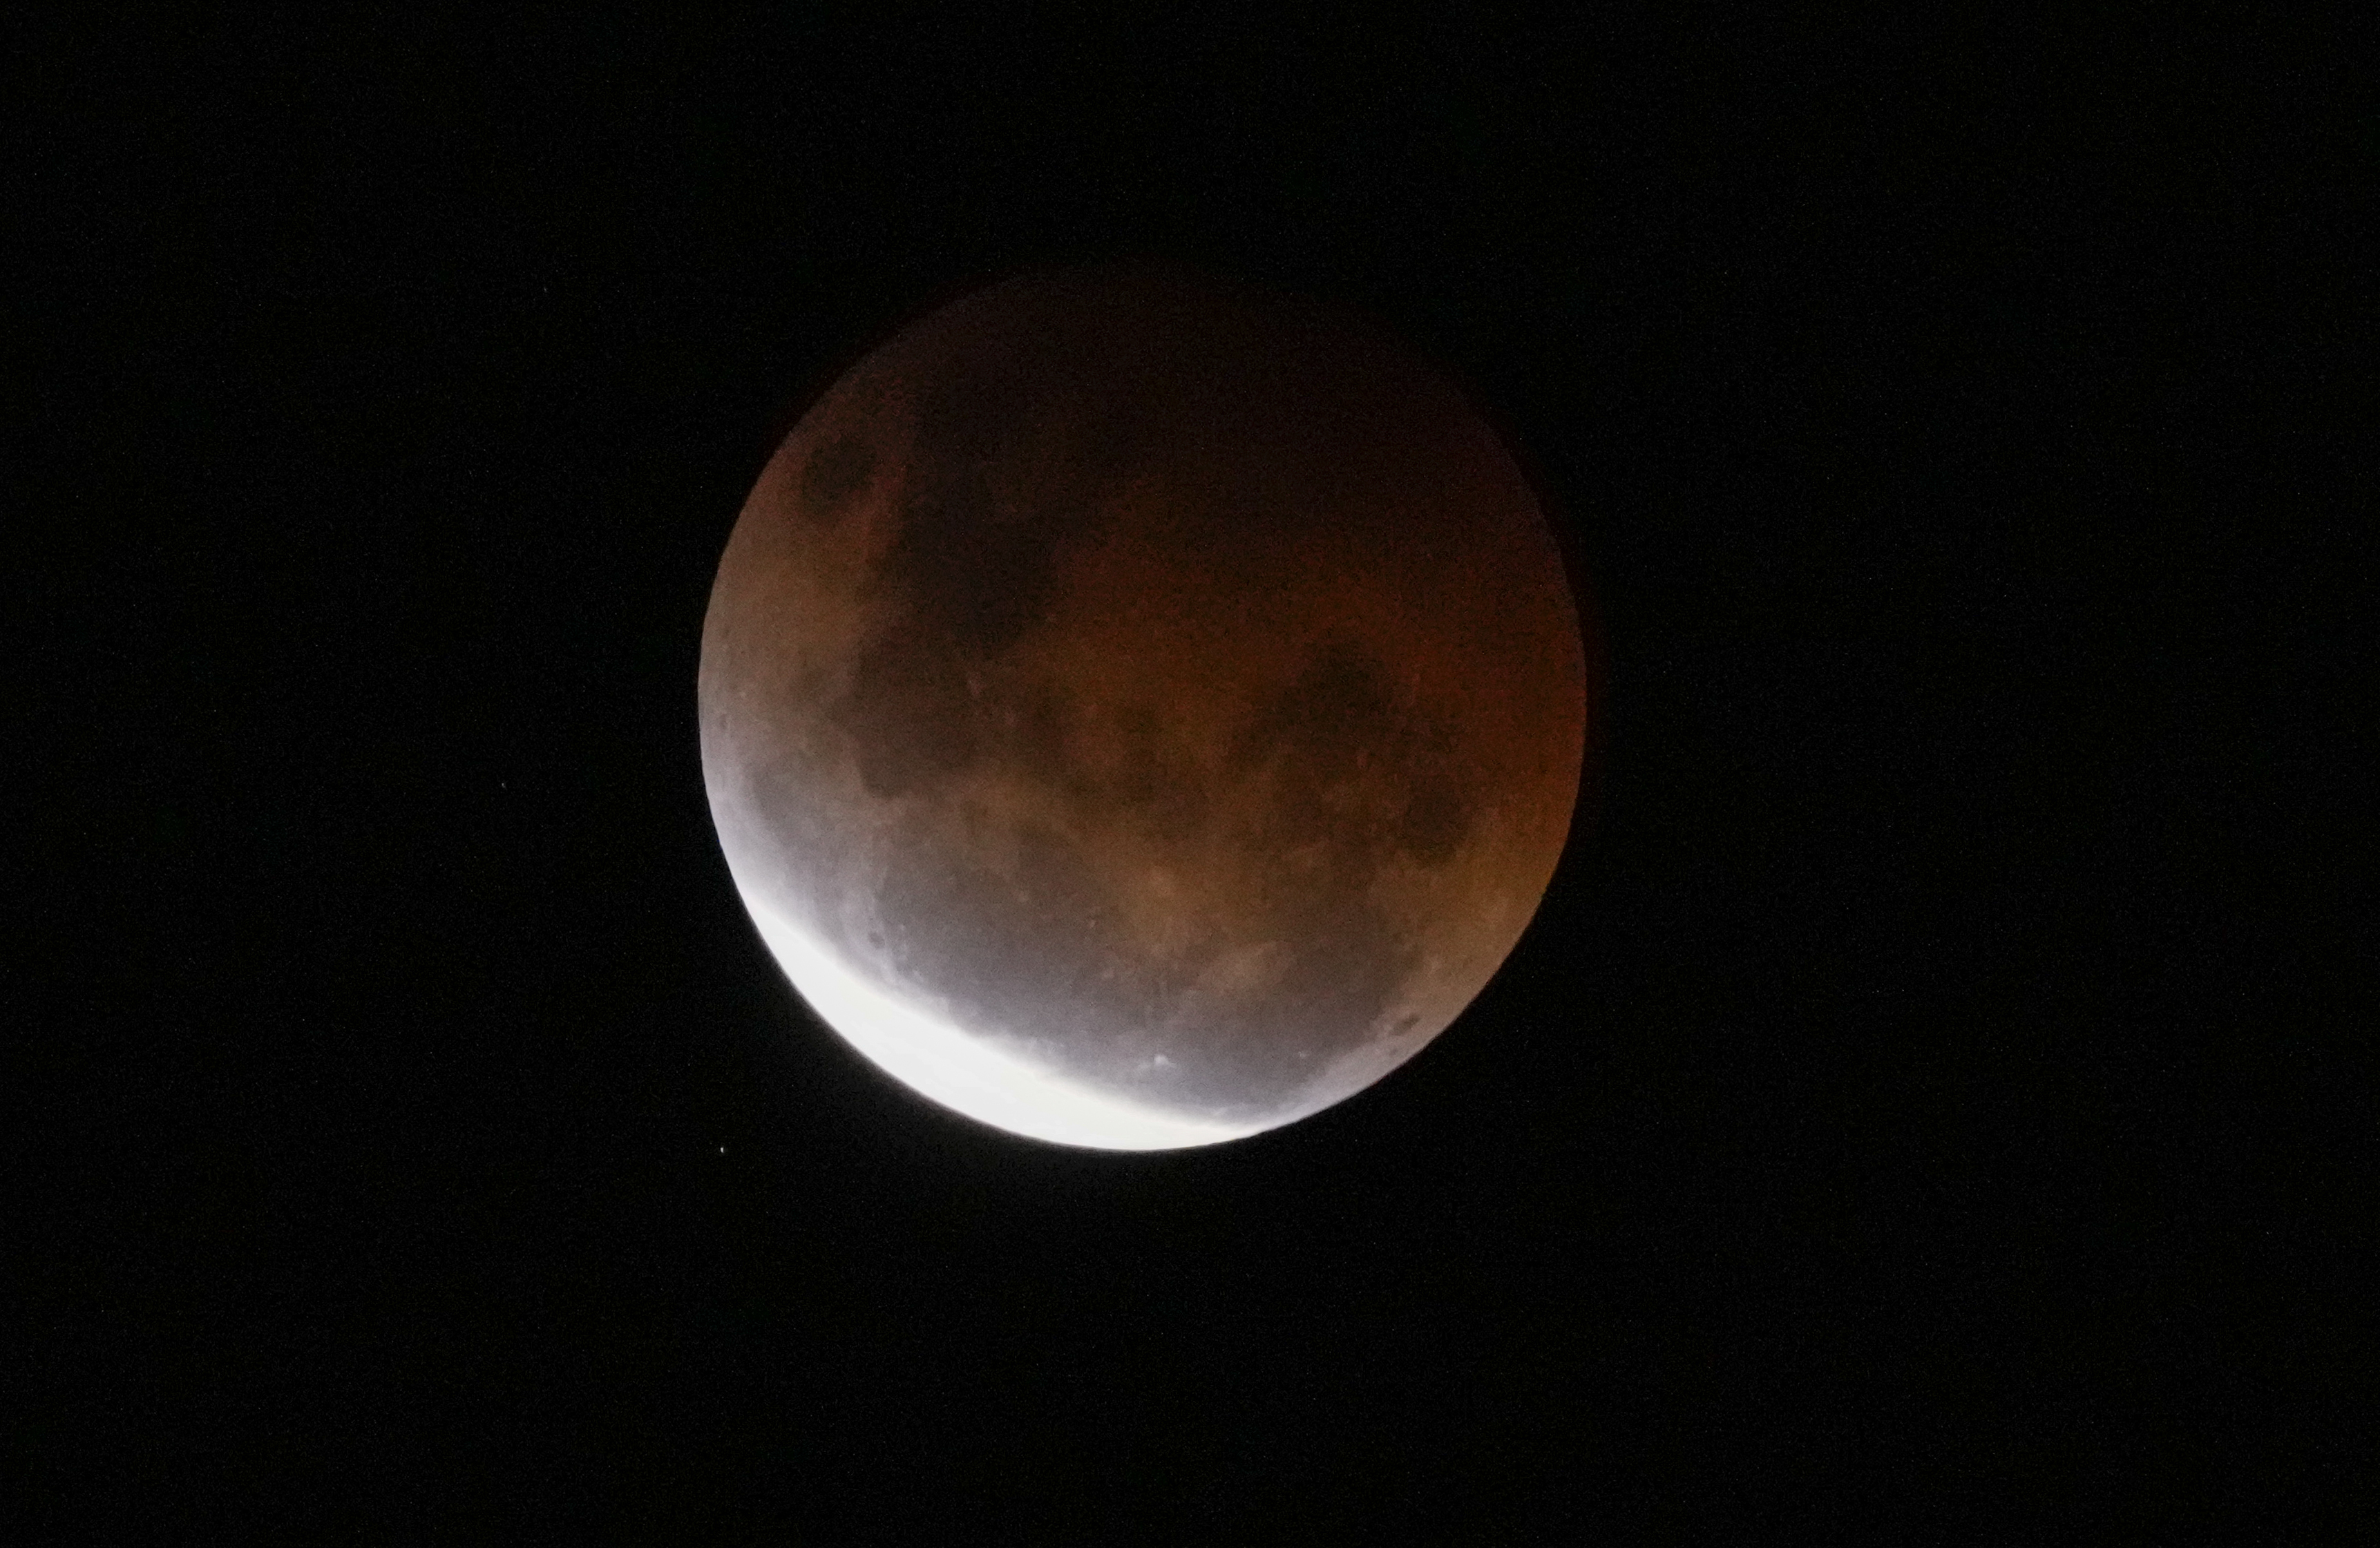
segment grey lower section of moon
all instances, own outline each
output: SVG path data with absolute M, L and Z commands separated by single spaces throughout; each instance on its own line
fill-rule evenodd
M 1402 1063 L 1457 1017 L 1509 952 L 1536 907 L 1565 839 L 1577 783 L 1585 705 L 1577 619 L 1545 523 L 1507 454 L 1450 388 L 1364 330 L 1160 275 L 1087 272 L 1014 281 L 934 314 L 859 364 L 800 422 L 759 478 L 728 545 L 706 620 L 699 691 L 705 780 L 734 877 L 795 986 L 861 1051 L 929 1095 L 1004 1128 L 1063 1143 L 1135 1148 L 1206 1143 L 1275 1127 L 1339 1102 Z

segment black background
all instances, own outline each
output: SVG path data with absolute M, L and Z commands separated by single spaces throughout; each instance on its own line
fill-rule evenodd
M 2362 929 L 2276 835 L 2347 806 L 2352 784 L 2317 748 L 2350 656 L 2299 659 L 2338 611 L 2276 553 L 2275 530 L 2316 531 L 2341 453 L 2289 394 L 2339 390 L 2355 358 L 2311 288 L 2345 269 L 2337 151 L 2256 39 L 1790 28 L 1616 6 L 1559 32 L 1464 20 L 1324 28 L 840 19 L 802 9 L 705 35 L 662 18 L 260 23 L 25 41 L 42 75 L 13 179 L 30 384 L 12 456 L 42 488 L 11 589 L 39 760 L 19 984 L 42 1027 L 18 1172 L 50 1186 L 29 1221 L 35 1390 L 18 1469 L 65 1535 L 272 1530 L 396 1541 L 594 1517 L 645 1539 L 930 1541 L 1065 1516 L 1095 1540 L 1227 1540 L 1354 1527 L 1368 1538 L 1937 1527 L 1999 1541 L 2085 1537 L 2147 1492 L 2193 1516 L 2339 1486 L 2351 1446 L 2295 1440 L 2351 1327 L 2338 1240 L 2264 1201 L 2345 1188 L 2345 1161 L 2260 1111 L 2333 1077 L 2313 986 Z M 746 921 L 709 828 L 693 725 L 696 650 L 710 573 L 746 490 L 807 396 L 905 320 L 1027 263 L 1154 256 L 1363 308 L 1463 380 L 1533 468 L 1603 635 L 1594 780 L 1538 921 L 1472 1012 L 1402 1073 L 1312 1121 L 1218 1151 L 1118 1157 L 1017 1143 L 915 1100 L 843 1049 L 788 992 Z M 2277 233 L 2310 278 L 2246 296 Z

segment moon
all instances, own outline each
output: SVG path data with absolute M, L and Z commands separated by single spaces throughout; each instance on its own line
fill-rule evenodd
M 932 1101 L 1012 1133 L 1074 1146 L 1140 1151 L 1210 1144 L 1268 1131 L 1330 1107 L 1394 1070 L 1454 1021 L 1508 955 L 1536 909 L 1568 838 L 1588 714 L 1579 617 L 1545 518 L 1509 452 L 1449 382 L 1368 325 L 1286 300 L 1154 269 L 1092 269 L 1033 273 L 971 295 L 909 326 L 853 368 L 800 419 L 762 471 L 727 541 L 704 621 L 698 692 L 704 783 L 726 862 L 757 929 L 798 993 L 859 1054 Z

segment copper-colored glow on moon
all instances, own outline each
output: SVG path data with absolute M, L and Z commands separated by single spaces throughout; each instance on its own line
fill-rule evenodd
M 1509 953 L 1541 899 L 1565 840 L 1578 785 L 1586 707 L 1578 619 L 1547 526 L 1512 458 L 1452 389 L 1380 338 L 1274 303 L 1153 273 L 1093 272 L 1033 276 L 980 293 L 916 324 L 856 366 L 801 420 L 761 474 L 725 549 L 706 620 L 698 689 L 705 777 L 722 846 L 748 910 L 797 990 L 857 1050 L 927 1096 L 1002 1129 L 1059 1143 L 1127 1150 L 1201 1144 L 1262 1131 L 1331 1106 L 1399 1066 L 1456 1018 Z

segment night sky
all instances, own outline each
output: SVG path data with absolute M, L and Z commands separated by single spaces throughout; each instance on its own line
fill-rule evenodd
M 36 1397 L 11 1452 L 59 1539 L 405 1541 L 590 1518 L 641 1541 L 940 1541 L 1065 1520 L 1083 1540 L 1565 1540 L 1589 1529 L 1694 1536 L 1865 1522 L 2078 1540 L 2144 1482 L 2192 1513 L 2338 1486 L 2349 1449 L 2278 1437 L 2344 1403 L 2332 1351 L 2352 1323 L 2338 1240 L 2258 1203 L 2343 1188 L 2344 1161 L 2252 1115 L 2348 1071 L 2312 1033 L 2323 974 L 2369 935 L 2271 839 L 2362 793 L 2318 747 L 2336 682 L 2284 664 L 2329 612 L 2255 533 L 2312 513 L 2338 449 L 2276 394 L 2343 380 L 2344 337 L 2283 306 L 2225 315 L 2290 361 L 2209 344 L 2208 298 L 2257 263 L 2222 234 L 2329 219 L 2333 139 L 2180 64 L 2101 68 L 2106 39 L 1779 30 L 1621 6 L 1560 35 L 1460 22 L 1331 30 L 817 22 L 793 6 L 768 26 L 698 35 L 663 20 L 232 26 L 27 41 L 48 68 L 11 182 L 31 406 L 7 430 L 40 494 L 9 590 L 40 788 L 17 812 L 32 1115 L 11 1136 L 42 1198 L 21 1228 Z M 1123 1156 L 1021 1143 L 928 1105 L 862 1063 L 799 1005 L 744 916 L 705 807 L 693 695 L 705 598 L 736 509 L 793 417 L 857 356 L 935 304 L 1027 265 L 1153 259 L 1362 311 L 1463 382 L 1527 463 L 1601 638 L 1588 791 L 1542 913 L 1473 1010 L 1403 1070 L 1321 1117 L 1216 1150 Z

